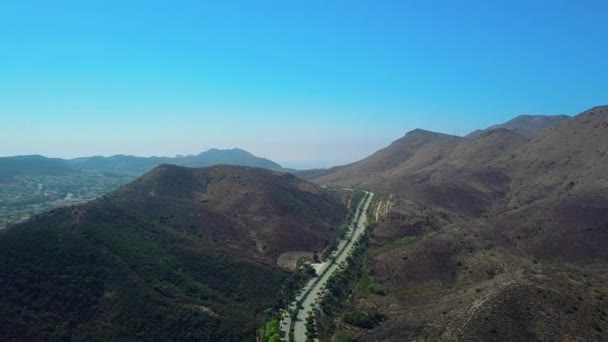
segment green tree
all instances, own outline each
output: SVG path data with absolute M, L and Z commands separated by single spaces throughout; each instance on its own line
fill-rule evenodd
M 278 319 L 275 318 L 267 322 L 263 327 L 258 330 L 258 335 L 260 342 L 273 342 L 280 341 L 280 327 Z
M 337 333 L 336 333 L 333 339 L 334 342 L 350 342 L 354 341 L 354 337 L 353 336 L 350 332 L 345 331 L 341 331 Z

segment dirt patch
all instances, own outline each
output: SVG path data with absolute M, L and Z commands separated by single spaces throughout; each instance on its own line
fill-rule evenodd
M 290 252 L 282 253 L 277 259 L 277 265 L 284 269 L 291 270 L 295 270 L 297 266 L 297 261 L 298 259 L 307 257 L 312 258 L 313 254 L 312 252 L 296 251 L 294 252 Z

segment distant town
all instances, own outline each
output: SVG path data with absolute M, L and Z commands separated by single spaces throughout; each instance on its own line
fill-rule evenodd
M 113 172 L 82 171 L 62 176 L 16 176 L 13 180 L 0 184 L 0 230 L 10 225 L 21 222 L 37 214 L 57 208 L 83 203 L 99 197 L 138 177 L 140 172 Z

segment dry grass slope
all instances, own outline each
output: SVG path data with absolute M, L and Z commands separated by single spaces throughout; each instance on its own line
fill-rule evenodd
M 359 291 L 350 299 L 346 310 L 380 310 L 388 319 L 375 329 L 368 330 L 355 328 L 343 322 L 337 323 L 341 329 L 357 333 L 360 340 L 463 341 L 604 341 L 608 328 L 608 255 L 605 248 L 608 244 L 608 106 L 599 106 L 530 134 L 522 134 L 513 129 L 493 128 L 466 139 L 437 136 L 398 157 L 387 163 L 367 164 L 386 155 L 386 151 L 349 166 L 349 174 L 324 175 L 314 181 L 369 187 L 379 193 L 379 201 L 392 201 L 391 210 L 379 217 L 374 230 L 369 255 L 368 281 L 375 282 L 385 289 L 384 297 Z

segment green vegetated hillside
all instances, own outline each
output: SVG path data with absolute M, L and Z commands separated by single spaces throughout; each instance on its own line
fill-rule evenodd
M 283 307 L 294 289 L 297 276 L 279 269 L 275 264 L 277 254 L 291 250 L 308 251 L 322 250 L 334 237 L 346 211 L 342 200 L 320 188 L 289 175 L 256 168 L 222 166 L 200 169 L 164 165 L 105 197 L 83 205 L 58 209 L 38 216 L 0 233 L 0 329 L 3 333 L 2 340 L 178 340 L 245 341 L 255 339 L 255 332 L 269 316 L 272 309 Z M 285 239 L 288 235 L 299 239 Z
M 343 309 L 336 313 L 336 336 L 339 340 L 388 341 L 603 341 L 608 330 L 608 183 L 608 106 L 594 107 L 572 118 L 563 118 L 535 132 L 523 134 L 506 126 L 487 130 L 468 138 L 455 137 L 418 130 L 411 132 L 385 149 L 363 160 L 327 173 L 316 173 L 315 182 L 373 189 L 377 195 L 370 214 L 375 222 L 367 251 L 366 264 L 359 269 L 361 277 Z

